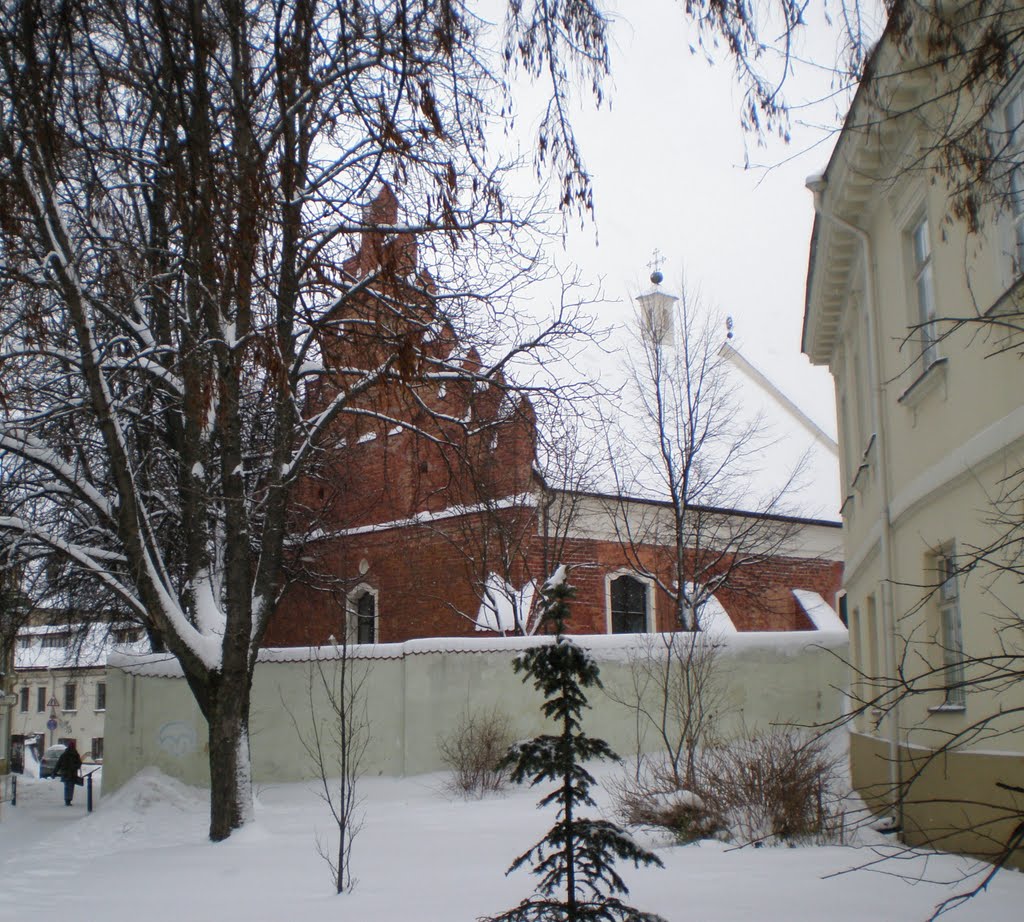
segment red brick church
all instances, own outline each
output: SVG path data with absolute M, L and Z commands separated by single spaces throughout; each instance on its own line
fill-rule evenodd
M 359 292 L 320 339 L 324 372 L 306 394 L 307 413 L 327 412 L 340 394 L 354 395 L 320 448 L 320 462 L 296 489 L 290 579 L 265 641 L 268 646 L 322 644 L 334 637 L 361 643 L 384 643 L 439 636 L 492 636 L 497 632 L 531 632 L 534 591 L 560 562 L 569 564 L 577 593 L 570 626 L 576 634 L 674 630 L 679 625 L 668 592 L 674 549 L 654 536 L 665 533 L 663 502 L 551 488 L 536 471 L 537 423 L 530 401 L 508 389 L 501 375 L 484 375 L 479 354 L 435 315 L 430 274 L 417 268 L 416 241 L 411 235 L 364 231 L 359 252 L 342 266 L 347 288 Z M 771 552 L 730 570 L 704 611 L 717 629 L 786 631 L 838 625 L 834 612 L 842 576 L 839 523 L 708 508 L 698 514 L 738 523 L 749 532 L 780 535 Z M 369 209 L 369 224 L 395 226 L 399 203 L 386 187 Z M 363 388 L 375 368 L 387 369 L 389 385 Z

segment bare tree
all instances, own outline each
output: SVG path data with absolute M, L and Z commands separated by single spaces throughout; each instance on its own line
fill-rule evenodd
M 352 851 L 354 840 L 361 828 L 357 785 L 364 769 L 364 758 L 370 735 L 365 688 L 369 671 L 368 662 L 354 659 L 344 629 L 341 639 L 326 649 L 324 658 L 315 648 L 309 676 L 309 730 L 303 731 L 296 716 L 292 715 L 302 746 L 311 760 L 321 784 L 321 797 L 328 806 L 337 830 L 337 846 L 332 850 L 327 843 L 318 842 L 319 853 L 328 863 L 337 893 L 350 892 L 356 884 L 352 874 Z
M 698 769 L 702 750 L 718 741 L 721 722 L 728 712 L 724 668 L 720 654 L 721 644 L 712 631 L 689 631 L 648 635 L 630 654 L 631 685 L 624 694 L 608 691 L 611 697 L 634 712 L 637 732 L 637 761 L 634 775 L 637 782 L 643 772 L 642 741 L 648 732 L 653 732 L 663 754 L 663 764 L 656 768 L 656 775 L 665 776 L 673 790 L 698 790 Z
M 496 460 L 491 442 L 470 458 L 465 470 L 468 505 L 476 514 L 457 520 L 455 529 L 443 532 L 451 543 L 454 555 L 461 559 L 479 600 L 478 610 L 455 612 L 483 628 L 519 635 L 533 634 L 538 626 L 539 588 L 563 558 L 578 515 L 582 495 L 593 483 L 599 447 L 583 434 L 582 403 L 590 403 L 586 387 L 574 392 L 571 400 L 558 393 L 541 403 L 540 412 L 532 405 L 520 405 L 521 444 L 529 453 L 520 459 L 521 481 L 513 492 L 495 490 L 492 468 Z
M 685 292 L 679 301 L 658 290 L 643 297 L 627 365 L 631 426 L 610 449 L 621 506 L 615 523 L 627 559 L 672 601 L 671 621 L 662 630 L 701 630 L 705 607 L 722 587 L 745 592 L 744 572 L 779 553 L 794 532 L 794 524 L 782 516 L 788 494 L 801 475 L 803 460 L 774 484 L 756 476 L 762 453 L 772 440 L 760 415 L 744 415 L 728 376 L 722 347 L 724 324 L 695 297 Z M 639 495 L 663 499 L 666 504 L 641 511 L 628 498 Z
M 505 279 L 532 263 L 524 217 L 502 191 L 503 168 L 483 145 L 491 90 L 501 79 L 486 65 L 482 22 L 462 4 L 335 4 L 218 0 L 185 4 L 28 0 L 0 13 L 0 163 L 4 389 L 0 449 L 22 462 L 16 473 L 20 491 L 40 498 L 39 516 L 3 516 L 3 529 L 73 563 L 125 606 L 177 660 L 210 728 L 211 839 L 224 839 L 250 815 L 248 720 L 250 684 L 258 650 L 280 593 L 290 497 L 297 478 L 339 416 L 367 412 L 360 401 L 377 388 L 408 392 L 417 380 L 494 380 L 513 357 L 541 349 L 572 326 L 564 317 L 518 335 L 488 307 L 503 288 L 472 277 L 472 266 L 502 268 Z M 605 22 L 589 2 L 513 6 L 506 59 L 548 73 L 560 106 L 565 106 L 569 68 L 581 67 L 597 86 L 607 68 Z M 587 208 L 587 176 L 564 117 L 547 122 L 541 150 L 565 183 L 565 208 Z M 439 325 L 466 326 L 496 330 L 499 346 L 475 370 L 430 354 L 424 343 Z M 372 345 L 327 405 L 308 411 L 307 384 L 321 375 L 327 334 Z M 428 277 L 407 278 L 394 238 L 411 235 L 455 281 L 447 289 Z M 401 221 L 369 223 L 364 211 L 384 181 L 400 187 L 408 210 Z M 377 233 L 378 255 L 356 276 L 342 269 L 354 234 Z

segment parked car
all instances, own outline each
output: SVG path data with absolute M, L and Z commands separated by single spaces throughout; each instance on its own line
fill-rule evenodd
M 47 748 L 44 753 L 40 765 L 40 778 L 50 778 L 54 777 L 55 766 L 61 755 L 67 747 L 63 744 L 57 744 Z

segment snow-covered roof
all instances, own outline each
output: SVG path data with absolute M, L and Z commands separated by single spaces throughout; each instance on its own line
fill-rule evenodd
M 101 667 L 106 664 L 108 656 L 114 652 L 142 654 L 149 652 L 150 646 L 143 631 L 138 626 L 103 623 L 84 624 L 51 624 L 27 626 L 19 630 L 15 647 L 15 669 L 20 670 L 47 669 L 77 669 Z M 134 632 L 139 638 L 133 641 L 118 641 L 120 631 Z

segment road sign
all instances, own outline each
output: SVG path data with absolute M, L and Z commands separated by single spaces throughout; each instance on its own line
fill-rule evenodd
M 53 731 L 57 728 L 58 724 L 57 720 L 51 717 L 47 722 L 47 726 L 48 730 Z
M 51 697 L 47 703 L 47 706 L 51 708 L 55 708 L 59 706 L 59 703 L 56 697 Z

